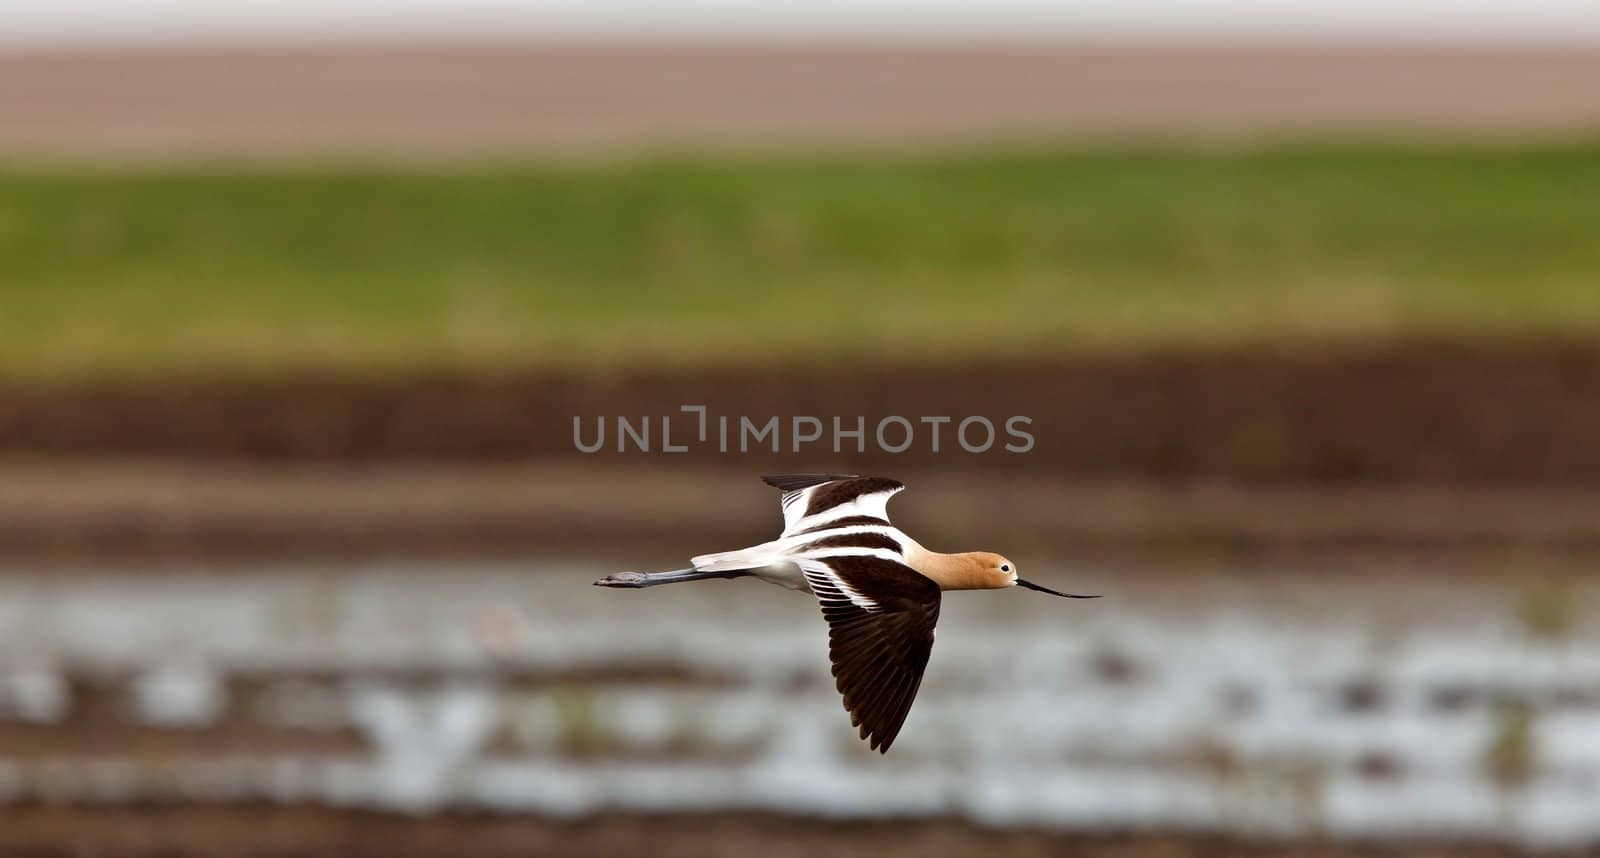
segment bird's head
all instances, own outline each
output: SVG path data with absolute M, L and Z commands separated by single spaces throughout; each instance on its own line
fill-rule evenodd
M 979 551 L 950 555 L 931 554 L 915 568 L 934 580 L 945 590 L 1005 589 L 1018 586 L 1068 598 L 1099 598 L 1095 596 L 1083 596 L 1060 592 L 1031 583 L 1019 577 L 1017 565 L 1006 557 L 997 553 Z
M 999 589 L 1015 586 L 1018 581 L 1016 564 L 1002 555 L 990 552 L 970 552 L 967 556 L 972 567 L 974 582 L 982 589 Z
M 1035 584 L 1020 578 L 1017 565 L 1004 556 L 988 552 L 975 552 L 974 556 L 981 568 L 980 575 L 987 588 L 998 589 L 1018 586 L 1062 597 L 1083 599 L 1099 597 L 1071 594 L 1058 591 Z

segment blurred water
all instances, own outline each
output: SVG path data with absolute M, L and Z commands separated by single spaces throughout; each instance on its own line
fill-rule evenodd
M 754 582 L 712 582 L 632 592 L 589 587 L 606 568 L 530 567 L 310 569 L 50 577 L 14 570 L 0 582 L 0 797 L 108 803 L 144 799 L 305 801 L 411 810 L 463 805 L 579 815 L 610 807 L 650 810 L 749 808 L 849 817 L 954 814 L 993 824 L 1206 830 L 1299 835 L 1504 837 L 1541 846 L 1600 842 L 1600 638 L 1575 608 L 1587 591 L 1419 577 L 1186 578 L 1177 573 L 1119 580 L 1090 570 L 1029 569 L 1041 582 L 1099 582 L 1108 599 L 1082 604 L 1019 591 L 947 595 L 932 665 L 904 731 L 886 758 L 856 740 L 827 673 L 825 626 L 807 597 Z M 74 740 L 36 751 L 43 730 L 72 735 L 160 732 L 169 750 L 74 752 Z M 306 737 L 354 735 L 345 745 Z

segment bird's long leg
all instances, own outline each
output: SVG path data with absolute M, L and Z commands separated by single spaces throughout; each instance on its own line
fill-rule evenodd
M 663 572 L 625 572 L 613 574 L 594 582 L 595 586 L 618 588 L 642 588 L 665 584 L 714 579 L 730 579 L 742 577 L 750 574 L 750 570 L 709 571 L 690 568 Z

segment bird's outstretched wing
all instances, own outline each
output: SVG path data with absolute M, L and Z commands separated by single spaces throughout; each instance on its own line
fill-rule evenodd
M 781 501 L 785 522 L 783 535 L 787 536 L 810 530 L 818 530 L 854 524 L 888 524 L 887 503 L 891 497 L 906 487 L 901 483 L 890 478 L 829 474 L 766 475 L 763 482 L 783 490 Z
M 853 724 L 873 749 L 886 753 L 900 731 L 919 688 L 930 655 L 942 597 L 938 584 L 902 563 L 872 555 L 843 555 L 798 560 L 829 625 L 831 670 Z

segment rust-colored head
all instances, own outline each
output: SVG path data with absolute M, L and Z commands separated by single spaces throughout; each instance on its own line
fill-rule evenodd
M 940 554 L 928 552 L 914 558 L 913 565 L 917 570 L 937 582 L 942 590 L 963 590 L 1002 589 L 1017 586 L 1068 598 L 1098 598 L 1061 592 L 1032 583 L 1019 578 L 1017 565 L 1004 556 L 990 552 L 970 552 L 955 554 Z
M 931 578 L 944 590 L 1002 589 L 1014 586 L 1016 581 L 1016 566 L 1003 556 L 989 552 L 967 552 L 955 554 L 939 554 L 929 553 L 918 566 L 918 571 Z

